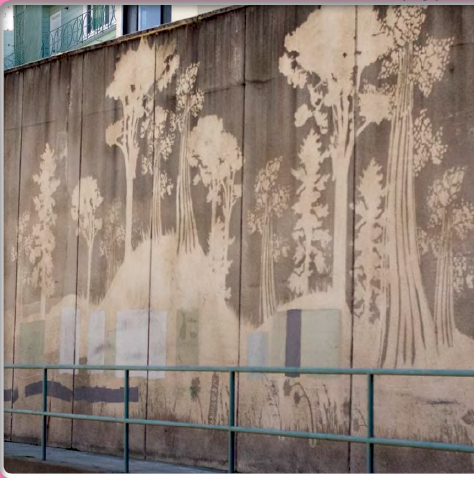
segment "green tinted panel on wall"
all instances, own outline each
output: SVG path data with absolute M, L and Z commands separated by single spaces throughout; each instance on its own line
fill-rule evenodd
M 199 311 L 194 309 L 190 310 L 177 310 L 177 334 L 176 361 L 177 365 L 199 365 Z
M 303 310 L 301 314 L 301 367 L 339 367 L 339 359 L 341 320 L 341 312 L 337 309 L 323 309 L 319 310 Z
M 20 355 L 19 359 L 20 363 L 44 363 L 44 345 L 45 321 L 37 321 L 35 322 L 24 323 L 20 324 Z

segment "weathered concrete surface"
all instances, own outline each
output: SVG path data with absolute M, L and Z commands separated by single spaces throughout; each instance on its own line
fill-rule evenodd
M 20 169 L 21 122 L 23 83 L 23 73 L 16 73 L 5 78 L 5 90 L 9 93 L 4 95 L 5 102 L 4 109 L 5 118 L 10 120 L 5 122 L 4 139 L 4 156 L 12 159 L 4 163 L 4 204 L 9 204 L 4 210 L 4 321 L 4 362 L 13 361 L 13 350 L 14 346 L 16 298 L 17 296 L 16 283 L 18 248 L 17 242 L 19 189 Z M 4 390 L 10 390 L 10 395 L 13 396 L 13 374 L 11 370 L 4 370 Z M 5 418 L 4 437 L 9 440 L 11 431 L 11 416 L 6 413 Z M 12 399 L 5 396 L 5 407 L 11 407 Z
M 50 447 L 47 448 L 47 462 L 39 461 L 40 447 L 17 443 L 5 443 L 4 469 L 10 473 L 123 473 L 123 459 L 117 457 Z M 130 473 L 163 473 L 170 474 L 181 473 L 185 474 L 192 473 L 213 473 L 214 470 L 173 465 L 166 463 L 131 459 L 129 463 Z
M 321 171 L 309 166 L 310 160 L 318 162 L 318 150 L 308 140 L 311 124 L 295 129 L 295 112 L 301 104 L 307 102 L 308 91 L 304 88 L 291 88 L 282 72 L 280 59 L 287 46 L 287 38 L 311 15 L 323 15 L 331 25 L 334 17 L 345 18 L 353 29 L 337 28 L 331 42 L 335 51 L 346 52 L 347 61 L 353 65 L 355 9 L 346 7 L 323 9 L 308 7 L 254 7 L 247 9 L 246 58 L 244 180 L 242 274 L 241 364 L 277 366 L 350 366 L 351 315 L 345 299 L 351 292 L 349 272 L 340 271 L 348 283 L 347 290 L 341 282 L 339 289 L 331 284 L 333 254 L 327 241 L 312 241 L 311 234 L 331 237 L 336 223 L 332 214 L 317 223 L 317 215 L 303 209 L 313 203 L 318 207 L 334 208 L 334 188 L 329 181 L 321 181 L 319 191 L 310 191 L 308 181 L 304 184 L 298 170 L 316 185 L 319 175 L 331 173 L 330 157 L 321 162 Z M 239 415 L 243 425 L 342 433 L 348 433 L 348 417 L 341 405 L 331 409 L 332 417 L 321 411 L 314 411 L 304 398 L 295 406 L 294 397 L 306 396 L 328 400 L 328 410 L 334 397 L 338 395 L 339 405 L 349 398 L 349 381 L 346 377 L 329 381 L 327 390 L 320 389 L 322 382 L 308 377 L 290 377 L 274 375 L 258 380 L 243 375 L 239 389 Z M 257 471 L 263 459 L 272 463 L 272 471 L 347 471 L 347 445 L 302 442 L 286 439 L 282 441 L 268 437 L 239 436 L 239 461 L 244 471 Z M 324 343 L 337 352 L 329 362 L 324 361 L 332 354 L 318 359 L 312 351 L 318 349 L 318 323 L 322 323 L 329 310 L 339 325 L 324 338 Z M 301 34 L 300 43 L 310 43 L 315 52 L 326 48 L 325 39 L 310 29 Z M 260 333 L 269 343 L 268 352 L 250 338 Z M 285 449 L 289 451 L 288 459 L 284 463 L 277 459 Z M 306 140 L 309 144 L 305 155 L 301 146 Z M 261 357 L 255 362 L 250 362 L 259 350 Z M 287 241 L 296 238 L 297 250 Z M 302 254 L 305 245 L 311 244 L 311 249 Z M 337 64 L 339 56 L 330 60 Z M 336 253 L 344 256 L 345 249 Z M 301 226 L 306 222 L 310 229 Z
M 114 236 L 117 221 L 121 224 L 125 213 L 126 175 L 124 158 L 118 147 L 111 147 L 106 143 L 106 128 L 122 116 L 122 106 L 107 94 L 107 86 L 112 82 L 117 58 L 128 51 L 136 49 L 139 42 L 135 41 L 95 51 L 84 59 L 84 73 L 83 84 L 94 84 L 94 88 L 83 88 L 83 104 L 81 182 L 79 186 L 81 201 L 88 201 L 90 197 L 96 197 L 95 218 L 102 222 L 97 224 L 93 242 L 86 240 L 88 232 L 83 227 L 79 239 L 78 268 L 78 296 L 85 299 L 77 303 L 81 314 L 79 348 L 76 352 L 79 362 L 93 364 L 90 337 L 92 310 L 103 311 L 106 316 L 96 345 L 102 348 L 102 364 L 116 364 L 115 338 L 116 330 L 115 319 L 117 300 L 105 297 L 117 269 L 116 263 L 124 259 L 123 241 Z M 116 424 L 76 421 L 73 428 L 73 447 L 100 451 L 108 453 L 114 452 L 122 446 L 122 428 Z M 148 280 L 129 293 L 121 291 L 122 299 L 130 309 L 148 309 L 149 297 L 149 272 L 150 252 L 149 247 L 143 258 L 144 267 L 137 270 Z M 79 372 L 75 374 L 74 388 L 104 386 L 113 391 L 123 387 L 123 380 L 112 373 L 91 373 Z M 74 408 L 76 413 L 123 416 L 123 405 L 99 402 L 90 403 L 75 399 Z M 136 234 L 133 240 L 137 243 L 141 234 L 147 235 L 149 216 L 149 209 L 142 207 L 135 210 Z M 130 406 L 130 416 L 142 417 L 144 413 L 144 401 L 146 385 L 142 380 L 139 384 L 133 377 L 129 385 L 139 388 L 139 401 Z M 131 435 L 132 453 L 143 456 L 144 428 L 135 426 L 130 428 Z M 89 181 L 102 177 L 109 180 L 97 183 L 97 190 L 92 189 Z M 136 182 L 140 183 L 142 176 L 138 170 Z M 135 186 L 136 193 L 142 188 Z M 98 435 L 102 439 L 97 442 Z
M 473 67 L 473 7 L 421 8 L 249 6 L 92 48 L 6 74 L 6 143 L 6 255 L 12 246 L 18 258 L 6 266 L 6 360 L 105 364 L 212 365 L 471 368 L 473 359 L 474 211 L 471 120 L 473 108 L 469 81 Z M 239 425 L 358 434 L 366 434 L 365 380 L 359 379 L 252 375 L 239 377 L 237 420 Z M 376 378 L 376 434 L 380 436 L 473 443 L 472 385 L 461 380 Z M 228 378 L 225 374 L 161 373 L 131 375 L 136 400 L 131 405 L 131 416 L 186 421 L 228 423 Z M 364 465 L 360 447 L 303 440 L 237 436 L 237 466 L 240 471 L 262 471 L 264 456 L 274 471 L 360 471 Z M 225 468 L 227 444 L 219 433 L 178 429 L 131 427 L 131 454 Z M 51 373 L 50 380 L 59 384 L 48 400 L 50 409 L 117 416 L 123 414 L 123 404 L 108 399 L 120 393 L 124 378 L 119 373 Z M 119 454 L 123 445 L 120 425 L 50 421 L 51 443 Z M 19 407 L 40 408 L 40 395 L 33 393 L 41 374 L 20 372 L 6 377 L 6 397 Z M 384 470 L 422 469 L 424 456 L 432 463 L 445 460 L 444 454 L 382 449 L 376 466 Z M 32 442 L 39 439 L 39 418 L 14 417 L 12 437 Z M 452 468 L 472 471 L 472 457 L 451 455 Z M 103 395 L 90 400 L 84 390 Z
M 16 308 L 16 344 L 15 353 L 17 361 L 57 362 L 60 348 L 60 309 L 55 307 L 59 298 L 75 297 L 76 283 L 77 241 L 74 224 L 70 221 L 69 198 L 78 179 L 80 159 L 81 95 L 82 58 L 76 57 L 64 62 L 48 64 L 47 73 L 41 68 L 30 68 L 24 77 L 22 139 L 23 172 L 21 176 L 20 215 L 24 220 L 23 229 L 18 236 L 22 257 L 21 268 L 17 275 L 17 290 L 22 290 L 22 306 Z M 17 371 L 14 386 L 20 390 L 20 399 L 16 406 L 37 407 L 41 402 L 39 397 L 23 398 L 22 389 L 31 380 L 41 380 L 41 373 Z M 49 424 L 52 444 L 70 445 L 70 429 L 52 418 Z M 30 433 L 27 419 L 17 416 L 14 420 L 14 437 Z M 53 400 L 48 403 L 48 408 L 57 411 L 71 412 L 71 403 Z M 49 377 L 64 381 L 65 386 L 72 387 L 72 379 L 51 372 Z M 28 330 L 43 330 L 38 338 L 28 334 Z M 48 190 L 54 193 L 53 202 L 48 204 L 47 200 Z M 50 270 L 51 263 L 61 263 L 63 267 Z M 41 170 L 38 166 L 42 156 L 45 167 Z M 38 297 L 38 302 L 31 307 L 32 297 Z M 54 234 L 53 242 L 49 242 L 48 234 Z M 58 224 L 63 224 L 59 231 L 55 231 Z M 32 267 L 32 257 L 38 259 Z M 48 169 L 50 164 L 55 164 L 54 169 Z
M 153 188 L 154 205 L 161 194 L 161 217 L 154 213 L 152 231 L 151 310 L 166 310 L 166 362 L 182 365 L 238 365 L 238 323 L 240 288 L 240 253 L 241 195 L 235 190 L 241 186 L 243 140 L 245 11 L 239 10 L 197 25 L 193 25 L 155 37 L 156 63 L 155 111 L 176 111 L 185 123 L 181 135 L 174 133 L 174 145 L 168 158 L 163 155 L 163 139 L 172 135 L 168 120 L 155 146 L 154 159 L 160 169 L 174 186 L 170 194 L 164 194 L 163 189 Z M 167 374 L 164 378 L 148 381 L 148 418 L 175 420 L 180 416 L 192 421 L 225 424 L 228 399 L 226 392 L 228 380 L 225 374 Z M 188 463 L 226 468 L 227 444 L 223 433 L 195 430 L 147 427 L 147 455 L 182 463 L 185 456 Z M 178 183 L 189 174 L 192 211 L 186 212 L 185 187 L 178 194 L 185 199 L 177 201 Z M 166 63 L 171 53 L 180 66 L 167 89 L 162 86 L 167 73 Z M 181 239 L 180 233 L 172 232 L 179 216 L 181 223 L 180 230 L 190 230 L 197 243 L 195 248 Z M 200 98 L 196 105 L 196 115 L 186 113 L 180 104 L 194 95 Z M 223 180 L 227 174 L 227 191 L 215 189 L 216 181 Z M 188 80 L 192 86 L 188 92 L 180 91 L 177 85 Z M 186 149 L 191 149 L 195 163 L 186 159 Z M 191 216 L 195 216 L 195 227 L 185 225 Z M 190 168 L 187 161 L 196 167 Z M 198 174 L 203 179 L 196 181 Z

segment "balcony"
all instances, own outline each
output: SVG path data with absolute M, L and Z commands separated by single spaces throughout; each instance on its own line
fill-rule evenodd
M 28 62 L 35 61 L 55 55 L 59 53 L 66 52 L 91 43 L 95 40 L 114 29 L 116 25 L 116 14 L 115 5 L 89 5 L 87 11 L 46 34 L 42 38 L 41 45 L 26 42 L 24 38 L 24 12 L 15 19 L 15 38 L 14 53 L 11 54 L 4 58 L 4 70 L 16 67 Z
M 43 37 L 41 52 L 42 58 L 44 58 L 62 52 L 74 49 L 97 38 L 115 27 L 116 25 L 115 5 L 91 5 L 86 12 L 61 26 Z

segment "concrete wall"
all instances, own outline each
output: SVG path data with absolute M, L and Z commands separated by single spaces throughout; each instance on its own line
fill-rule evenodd
M 5 361 L 106 364 L 230 365 L 421 368 L 472 368 L 474 353 L 474 208 L 471 119 L 474 108 L 469 81 L 473 68 L 474 8 L 264 6 L 239 8 L 205 20 L 71 54 L 6 74 L 5 189 Z M 262 376 L 257 374 L 238 378 L 238 424 L 249 426 L 359 434 L 366 433 L 365 382 L 345 377 Z M 464 379 L 380 379 L 376 381 L 376 435 L 471 444 L 474 437 L 473 382 Z M 220 374 L 132 374 L 132 417 L 227 423 L 228 378 Z M 238 436 L 238 471 L 358 472 L 364 469 L 364 448 L 329 442 Z M 211 466 L 226 466 L 227 442 L 218 432 L 130 427 L 133 455 Z M 122 416 L 122 376 L 118 373 L 51 373 L 49 410 Z M 122 445 L 122 428 L 111 424 L 50 420 L 49 444 L 118 453 Z M 385 448 L 376 450 L 376 471 L 473 471 L 470 455 Z M 20 408 L 40 407 L 40 373 L 5 373 L 5 400 Z M 6 417 L 5 439 L 35 442 L 39 437 L 39 420 L 18 416 Z

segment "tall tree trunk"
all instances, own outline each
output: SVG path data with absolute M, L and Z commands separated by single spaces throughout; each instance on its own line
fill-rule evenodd
M 126 204 L 126 219 L 125 242 L 125 258 L 129 257 L 129 256 L 132 251 L 132 227 L 133 205 L 133 193 L 134 179 L 128 171 L 127 176 Z
M 225 188 L 225 194 L 223 194 L 223 200 L 224 208 L 223 206 L 224 216 L 224 231 L 225 249 L 223 253 L 222 259 L 223 281 L 224 288 L 225 288 L 226 282 L 227 271 L 226 269 L 227 265 L 228 255 L 230 244 L 230 223 L 233 205 L 232 200 L 234 189 L 234 178 L 233 176 L 229 179 L 230 185 L 228 183 Z
M 305 290 L 302 295 L 310 293 L 310 273 L 311 251 L 311 239 L 312 229 L 308 228 L 304 230 L 305 238 L 305 252 L 304 267 L 303 274 L 305 286 Z
M 389 149 L 387 183 L 387 227 L 385 233 L 385 247 L 388 264 L 388 309 L 383 331 L 380 361 L 381 366 L 396 367 L 406 365 L 429 366 L 430 362 L 429 357 L 436 349 L 434 328 L 422 281 L 416 237 L 416 223 L 413 164 L 414 160 L 413 141 L 413 84 L 410 77 L 413 55 L 413 44 L 408 44 L 400 55 L 400 66 L 396 94 L 396 107 L 392 120 Z
M 333 269 L 332 271 L 333 283 L 333 289 L 337 291 L 338 296 L 345 301 L 346 297 L 346 269 L 347 247 L 347 231 L 348 209 L 348 177 L 350 156 L 347 161 L 345 150 L 345 146 L 343 143 L 336 151 L 336 158 L 333 158 L 333 165 L 335 181 L 334 225 Z M 346 136 L 344 133 L 343 137 L 345 141 Z M 352 150 L 348 153 L 352 154 Z
M 193 210 L 191 194 L 190 174 L 187 156 L 187 145 L 189 130 L 189 112 L 185 112 L 186 116 L 181 134 L 180 145 L 180 149 L 179 166 L 177 182 L 177 199 L 176 218 L 178 241 L 178 253 L 182 247 L 185 252 L 190 252 L 196 247 L 197 241 L 197 230 Z
M 227 262 L 228 256 L 228 251 L 230 244 L 230 222 L 232 210 L 231 206 L 229 206 L 225 212 L 224 225 L 225 250 L 223 254 L 223 264 L 225 268 L 225 266 Z
M 18 257 L 18 289 L 16 299 L 16 313 L 20 318 L 23 317 L 23 292 L 25 276 L 24 267 L 23 251 L 20 252 L 20 247 L 19 250 L 17 257 Z
M 87 301 L 87 306 L 90 307 L 90 295 L 91 275 L 92 254 L 93 246 L 93 240 L 88 246 L 88 265 L 87 286 L 87 291 L 86 295 Z
M 211 229 L 209 241 L 209 253 L 212 261 L 217 263 L 216 250 L 216 245 L 215 241 L 216 237 L 216 227 L 217 205 L 215 197 L 215 194 L 213 194 L 213 198 L 211 201 Z M 214 188 L 213 187 L 212 181 L 210 187 L 210 188 Z M 212 266 L 217 267 L 216 263 Z
M 267 217 L 267 221 L 262 232 L 262 253 L 260 279 L 260 324 L 272 315 L 276 306 L 273 265 L 272 236 L 272 228 L 271 219 Z
M 155 238 L 159 238 L 162 234 L 161 209 L 161 202 L 160 179 L 160 169 L 159 158 L 157 158 L 154 163 L 153 180 L 153 199 L 152 214 L 153 236 Z
M 454 322 L 453 299 L 452 235 L 452 222 L 445 213 L 443 220 L 440 244 L 438 253 L 436 282 L 435 299 L 434 317 L 436 337 L 438 347 L 443 346 L 453 347 L 453 332 Z
M 40 308 L 40 312 L 42 320 L 45 320 L 46 314 L 46 288 L 45 273 L 45 269 L 44 264 L 42 264 L 41 275 L 41 289 Z

